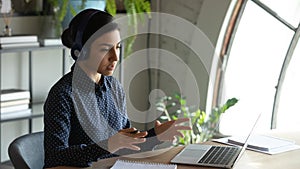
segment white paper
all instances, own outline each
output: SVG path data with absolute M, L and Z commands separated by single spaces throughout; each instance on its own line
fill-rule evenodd
M 271 137 L 267 138 L 270 139 L 275 139 L 275 140 L 274 144 L 276 141 L 278 144 L 280 143 L 280 146 L 277 146 L 277 148 L 261 149 L 247 147 L 248 150 L 251 150 L 263 153 L 270 154 L 276 154 L 285 152 L 298 149 L 300 148 L 300 146 L 295 144 L 293 143 L 295 142 L 288 140 L 285 141 L 290 142 L 290 144 L 286 144 L 284 147 L 283 144 L 281 142 L 277 142 L 279 138 Z M 213 139 L 213 141 L 230 145 L 232 145 L 236 146 L 238 144 L 229 143 L 228 140 L 231 137 L 226 137 L 228 138 Z M 276 145 L 275 145 L 270 142 L 271 147 L 276 147 Z M 259 142 L 256 142 L 256 143 L 252 141 L 252 144 L 256 144 L 260 142 L 262 141 L 260 139 Z M 283 138 L 282 140 L 284 140 Z M 263 144 L 262 146 L 264 146 Z M 255 142 L 255 139 L 254 140 Z
M 177 165 L 175 164 L 168 164 L 152 163 L 137 161 L 131 161 L 121 160 L 117 160 L 116 162 L 111 169 L 177 169 Z
M 254 149 L 269 151 L 269 150 L 286 146 L 294 145 L 296 143 L 293 141 L 284 139 L 276 137 L 274 137 L 263 135 L 254 135 L 249 137 L 248 146 Z M 244 136 L 234 136 L 228 138 L 228 142 L 234 144 L 242 145 L 245 143 L 246 137 Z

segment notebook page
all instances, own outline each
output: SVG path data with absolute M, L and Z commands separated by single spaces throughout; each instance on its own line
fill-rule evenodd
M 168 164 L 156 163 L 152 163 L 137 161 L 118 160 L 117 160 L 115 164 L 110 168 L 113 169 L 177 169 L 177 165 L 175 164 Z

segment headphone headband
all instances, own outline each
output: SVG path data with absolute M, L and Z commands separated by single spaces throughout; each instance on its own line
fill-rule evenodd
M 97 13 L 100 11 L 91 11 L 86 15 L 88 15 L 90 16 L 86 19 L 83 18 L 81 23 L 79 23 L 78 29 L 76 33 L 75 42 L 71 49 L 71 55 L 74 60 L 78 60 L 77 59 L 79 56 L 81 50 L 83 46 L 82 47 L 82 42 L 83 34 L 85 30 L 87 25 L 92 17 Z

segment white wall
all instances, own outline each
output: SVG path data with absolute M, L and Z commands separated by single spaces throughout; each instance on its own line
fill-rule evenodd
M 188 20 L 190 22 L 197 26 L 208 39 L 212 46 L 207 46 L 207 48 L 200 46 L 206 44 L 200 44 L 202 40 L 196 39 L 200 37 L 196 36 L 197 31 L 184 33 L 189 34 L 185 36 L 191 38 L 187 39 L 183 39 L 191 46 L 184 47 L 179 43 L 175 41 L 168 41 L 163 44 L 163 48 L 169 48 L 170 50 L 175 52 L 178 56 L 182 56 L 183 60 L 186 60 L 187 65 L 190 67 L 195 75 L 199 89 L 200 95 L 200 108 L 205 110 L 207 104 L 206 102 L 208 86 L 211 75 L 211 66 L 214 54 L 210 52 L 208 48 L 215 48 L 224 19 L 231 0 L 189 0 L 188 2 L 183 0 L 176 0 L 172 3 L 166 0 L 162 2 L 161 7 L 161 11 L 173 14 Z M 196 55 L 190 52 L 189 51 L 194 47 L 200 50 Z M 165 85 L 167 86 L 170 84 L 166 83 Z M 201 58 L 201 61 L 198 59 Z M 205 49 L 207 52 L 205 53 Z
M 180 35 L 172 37 L 161 35 L 151 35 L 151 47 L 158 48 L 162 52 L 151 53 L 149 62 L 153 65 L 163 67 L 167 64 L 170 65 L 170 71 L 167 73 L 160 71 L 151 71 L 152 89 L 161 89 L 166 95 L 173 96 L 175 92 L 179 92 L 179 86 L 181 86 L 187 95 L 193 95 L 188 102 L 189 105 L 198 104 L 202 110 L 206 110 L 208 89 L 209 81 L 214 72 L 211 72 L 212 62 L 214 54 L 213 52 L 206 55 L 204 51 L 206 50 L 202 44 L 199 44 L 199 37 L 197 33 L 200 30 L 211 44 L 210 48 L 214 49 L 217 44 L 220 31 L 228 8 L 231 1 L 229 0 L 158 0 L 152 2 L 153 11 L 167 13 L 176 16 L 197 27 L 199 30 L 195 31 L 185 31 L 187 28 L 180 23 L 164 20 L 158 23 L 150 23 L 156 25 L 160 31 L 165 33 L 163 29 L 170 29 L 174 28 Z M 134 80 L 131 85 L 130 89 L 134 89 L 134 92 L 130 92 L 130 98 L 128 102 L 133 105 L 133 108 L 129 107 L 128 112 L 145 111 L 149 108 L 149 95 L 148 72 L 144 71 L 139 74 L 140 81 Z M 135 51 L 143 50 L 145 47 L 145 34 L 135 43 Z M 189 71 L 192 71 L 198 87 L 199 96 L 194 90 L 191 90 L 192 83 L 187 83 L 191 81 L 189 77 Z M 175 68 L 179 69 L 183 64 L 187 64 L 185 68 L 180 69 L 179 74 L 181 78 L 177 79 L 171 74 L 170 76 L 171 69 Z M 171 52 L 175 59 L 171 59 L 166 62 L 164 60 L 166 51 Z M 143 63 L 136 60 L 130 66 L 135 67 L 134 63 L 138 65 Z M 200 97 L 200 103 L 192 102 L 198 99 L 197 97 Z M 191 53 L 191 49 L 195 49 L 195 51 Z M 201 55 L 201 59 L 199 59 L 199 52 Z

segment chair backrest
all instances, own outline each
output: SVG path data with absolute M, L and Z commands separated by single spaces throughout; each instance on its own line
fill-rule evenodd
M 43 144 L 44 136 L 44 132 L 35 132 L 37 133 L 32 133 L 21 136 L 17 138 L 11 142 L 8 148 L 8 153 L 11 161 L 15 169 L 42 169 L 44 164 L 44 148 Z

